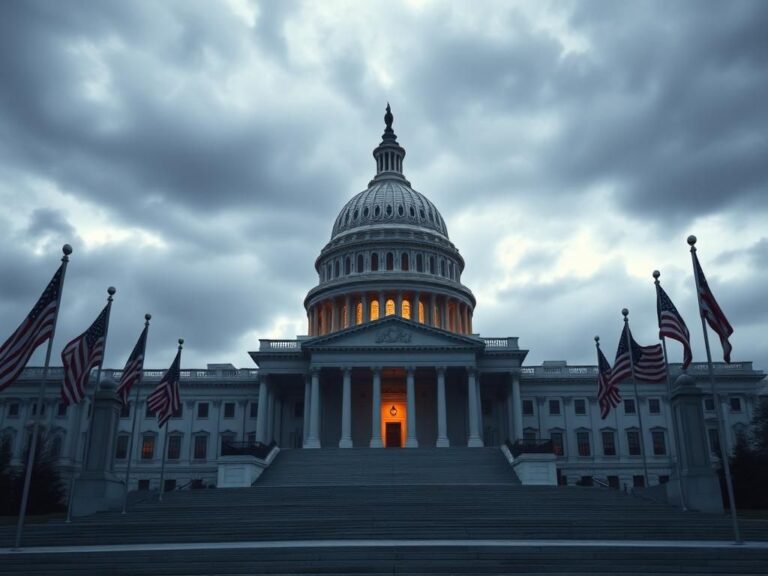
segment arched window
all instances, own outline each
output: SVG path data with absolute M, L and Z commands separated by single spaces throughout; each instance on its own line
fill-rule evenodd
M 416 261 L 416 268 L 417 272 L 423 272 L 423 255 L 421 254 L 417 254 Z
M 401 258 L 401 270 L 404 271 L 408 271 L 409 269 L 409 257 L 407 253 L 402 253 Z
M 411 319 L 411 308 L 410 301 L 406 299 L 403 299 L 402 304 L 401 316 L 407 319 Z
M 369 314 L 370 320 L 375 320 L 379 318 L 379 304 L 378 300 L 373 299 L 375 300 L 371 300 L 370 305 L 370 316 Z
M 328 263 L 326 271 L 326 281 L 331 280 L 332 278 L 332 264 L 330 263 Z
M 357 325 L 362 324 L 363 318 L 363 310 L 362 303 L 358 302 L 356 306 L 356 323 Z
M 386 316 L 394 315 L 395 313 L 395 301 L 392 299 L 388 299 L 386 302 L 385 306 Z
M 335 261 L 334 268 L 334 277 L 337 278 L 339 277 L 340 271 L 340 262 L 338 259 Z
M 440 275 L 444 277 L 445 277 L 446 273 L 445 259 L 441 259 L 440 264 Z
M 451 279 L 455 279 L 454 276 L 454 265 L 452 261 L 450 262 L 449 263 L 449 276 Z
M 424 324 L 425 322 L 425 311 L 423 302 L 420 301 L 418 307 L 419 308 L 418 313 L 418 322 Z
M 349 275 L 351 272 L 351 262 L 350 257 L 346 257 L 345 260 L 344 271 L 345 275 Z
M 392 253 L 388 252 L 386 256 L 386 270 L 388 271 L 392 271 L 394 267 L 394 257 Z
M 364 258 L 362 254 L 357 255 L 357 259 L 356 272 L 361 274 L 364 270 Z
M 434 256 L 430 256 L 429 265 L 430 269 L 429 270 L 430 273 L 434 275 L 436 273 L 435 270 L 435 258 Z
M 379 267 L 379 258 L 377 253 L 373 253 L 371 256 L 371 271 L 378 271 Z
M 440 311 L 439 304 L 435 304 L 432 314 L 433 316 L 433 325 L 438 327 L 442 327 L 440 321 Z

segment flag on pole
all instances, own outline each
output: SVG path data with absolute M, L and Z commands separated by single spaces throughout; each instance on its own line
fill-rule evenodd
M 625 324 L 620 339 L 611 375 L 611 384 L 616 386 L 625 379 L 632 377 L 633 373 L 632 361 L 634 361 L 634 376 L 637 381 L 648 382 L 663 382 L 666 378 L 666 369 L 662 346 L 658 344 L 650 346 L 641 346 L 635 342 L 627 324 Z M 628 340 L 632 343 L 631 354 L 627 344 Z
M 694 268 L 694 272 L 696 275 L 698 290 L 698 299 L 701 315 L 709 325 L 711 329 L 717 333 L 721 342 L 725 362 L 730 363 L 730 359 L 732 347 L 728 339 L 733 332 L 733 328 L 728 321 L 714 297 L 709 287 L 706 279 L 700 265 L 695 251 L 692 251 Z
M 684 321 L 669 297 L 658 282 L 656 283 L 657 295 L 657 312 L 659 328 L 659 338 L 667 337 L 676 340 L 682 344 L 684 355 L 682 369 L 685 370 L 690 364 L 692 360 L 692 354 L 690 342 L 690 334 Z
M 26 365 L 33 352 L 51 337 L 56 321 L 59 297 L 61 291 L 63 274 L 65 264 L 62 264 L 55 274 L 31 311 L 14 333 L 0 347 L 0 391 L 4 390 L 14 382 Z
M 180 365 L 181 345 L 180 345 L 175 358 L 171 366 L 161 379 L 154 391 L 147 397 L 147 405 L 151 411 L 156 412 L 158 421 L 158 426 L 161 427 L 170 419 L 174 412 L 178 410 L 180 405 L 179 383 L 180 377 Z
M 68 343 L 62 351 L 61 355 L 64 369 L 64 379 L 62 385 L 61 396 L 64 403 L 69 405 L 81 402 L 85 396 L 85 389 L 91 370 L 102 362 L 105 346 L 107 325 L 109 314 L 110 306 L 108 303 L 91 326 L 83 333 Z
M 124 405 L 128 405 L 128 397 L 132 386 L 140 380 L 143 369 L 148 327 L 146 324 L 133 350 L 126 363 L 118 386 L 116 392 L 121 399 Z
M 597 349 L 598 363 L 598 391 L 597 395 L 601 413 L 601 418 L 605 419 L 608 415 L 611 409 L 616 407 L 621 401 L 621 398 L 617 383 L 612 382 L 611 377 L 612 370 L 610 365 L 598 345 Z

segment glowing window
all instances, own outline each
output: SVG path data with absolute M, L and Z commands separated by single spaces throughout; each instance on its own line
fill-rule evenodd
M 409 300 L 405 299 L 402 302 L 402 317 L 407 319 L 411 319 L 411 305 Z
M 342 308 L 342 326 L 346 328 L 349 327 L 348 318 L 348 310 L 346 305 L 345 304 Z
M 421 302 L 419 302 L 418 309 L 418 316 L 419 316 L 418 320 L 421 324 L 425 323 L 425 313 L 424 304 Z
M 439 305 L 436 304 L 433 310 L 433 325 L 436 326 L 440 326 L 440 314 Z
M 395 302 L 393 299 L 389 299 L 386 301 L 385 308 L 385 315 L 387 316 L 396 314 L 395 313 Z
M 371 256 L 371 270 L 374 271 L 378 271 L 379 265 L 379 258 L 377 253 L 373 253 Z
M 357 325 L 362 324 L 363 312 L 363 310 L 362 303 L 358 302 L 356 306 L 356 323 Z
M 370 318 L 371 320 L 375 320 L 379 318 L 379 304 L 378 300 L 372 300 L 370 304 Z
M 394 266 L 394 257 L 393 255 L 390 251 L 386 256 L 386 270 L 390 271 L 393 270 Z
M 403 253 L 401 256 L 401 270 L 406 271 L 410 270 L 409 269 L 409 258 L 407 253 Z

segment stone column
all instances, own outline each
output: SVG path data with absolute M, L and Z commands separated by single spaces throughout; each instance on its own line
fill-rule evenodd
M 440 322 L 442 329 L 447 330 L 449 329 L 447 320 L 448 316 L 448 298 L 443 296 L 443 303 L 441 307 Z
M 378 294 L 379 310 L 379 318 L 383 318 L 385 315 L 386 304 L 386 300 L 384 292 L 379 292 Z
M 476 383 L 476 368 L 473 366 L 467 368 L 468 409 L 469 419 L 469 430 L 468 447 L 483 447 L 483 442 L 479 434 L 478 411 L 478 400 L 477 395 L 478 391 Z
M 311 371 L 310 428 L 310 432 L 304 447 L 307 448 L 321 448 L 319 437 L 320 427 L 320 369 L 312 366 Z
M 336 302 L 334 297 L 329 300 L 330 312 L 330 332 L 334 332 L 338 330 L 338 326 L 337 307 Z
M 395 316 L 401 317 L 402 319 L 403 315 L 402 304 L 403 302 L 402 291 L 398 290 L 397 292 L 396 299 L 396 305 Z
M 267 443 L 266 437 L 267 425 L 268 392 L 267 391 L 268 385 L 267 374 L 259 374 L 259 388 L 256 431 L 256 441 L 260 443 Z
M 565 455 L 568 461 L 571 461 L 576 459 L 578 447 L 578 442 L 576 445 L 576 450 L 572 450 L 571 441 L 570 443 L 571 433 L 568 424 L 568 411 L 572 403 L 572 397 L 563 397 L 562 402 L 563 426 L 564 430 L 563 435 L 563 447 Z
M 417 291 L 413 293 L 411 306 L 412 310 L 411 314 L 414 321 L 421 324 L 420 317 L 420 311 L 421 297 L 420 293 Z
M 377 367 L 372 369 L 373 373 L 372 392 L 372 435 L 370 443 L 370 448 L 383 448 L 383 443 L 381 433 L 381 368 Z
M 275 417 L 275 394 L 274 383 L 268 387 L 268 397 L 269 401 L 268 406 L 268 414 L 267 423 L 266 440 L 268 443 L 274 441 Z
M 516 373 L 510 373 L 513 411 L 514 418 L 513 419 L 513 441 L 523 439 L 523 426 L 522 405 L 520 387 L 520 376 Z
M 352 448 L 351 431 L 351 367 L 342 367 L 343 379 L 342 414 L 342 426 L 341 437 L 339 443 L 339 448 Z
M 346 322 L 343 322 L 344 328 L 348 328 L 354 324 L 353 320 L 354 316 L 351 309 L 351 299 L 350 295 L 346 295 L 345 300 Z
M 309 436 L 310 420 L 311 392 L 311 387 L 309 374 L 304 374 L 304 398 L 303 421 L 303 446 L 306 446 L 307 440 Z
M 416 424 L 416 415 L 415 380 L 415 367 L 406 367 L 406 374 L 407 396 L 407 434 L 405 448 L 414 448 L 418 447 Z
M 370 309 L 367 294 L 363 293 L 360 298 L 362 307 L 362 319 L 363 323 L 370 321 Z
M 436 447 L 449 447 L 450 443 L 447 434 L 447 413 L 446 406 L 445 383 L 445 376 L 446 368 L 441 366 L 436 368 L 437 378 L 437 400 L 438 404 L 437 408 L 438 428 Z

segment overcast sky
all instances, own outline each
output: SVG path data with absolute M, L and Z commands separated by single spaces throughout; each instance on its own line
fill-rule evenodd
M 385 104 L 391 102 L 399 141 L 408 150 L 403 169 L 413 186 L 436 204 L 467 263 L 463 281 L 478 297 L 473 327 L 484 336 L 518 336 L 531 364 L 560 359 L 573 364 L 595 363 L 593 335 L 600 334 L 608 357 L 612 360 L 621 328 L 621 307 L 628 306 L 634 337 L 642 344 L 657 343 L 653 268 L 689 324 L 696 362 L 705 360 L 686 236 L 697 234 L 700 260 L 719 303 L 734 326 L 733 357 L 768 369 L 768 2 L 479 2 L 395 1 L 377 2 L 117 1 L 69 2 L 3 1 L 0 14 L 0 340 L 4 340 L 24 318 L 56 268 L 64 241 L 73 246 L 53 353 L 89 325 L 103 305 L 108 285 L 117 286 L 105 366 L 121 368 L 139 333 L 145 312 L 153 313 L 147 367 L 164 368 L 171 362 L 177 337 L 187 339 L 182 365 L 189 368 L 221 361 L 252 368 L 247 351 L 258 349 L 258 338 L 288 338 L 307 333 L 303 297 L 318 282 L 313 266 L 340 209 L 376 172 L 371 152 L 381 139 Z M 670 359 L 680 361 L 680 346 L 670 342 Z M 41 348 L 31 363 L 44 362 Z M 715 358 L 723 358 L 715 337 Z

